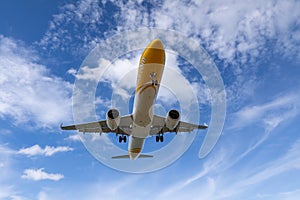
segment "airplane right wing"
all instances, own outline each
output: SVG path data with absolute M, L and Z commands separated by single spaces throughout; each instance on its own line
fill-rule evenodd
M 179 121 L 177 125 L 174 129 L 171 129 L 167 128 L 165 124 L 166 119 L 167 118 L 155 115 L 154 114 L 152 126 L 150 133 L 151 135 L 162 134 L 166 133 L 167 132 L 171 133 L 172 132 L 178 133 L 179 132 L 191 132 L 197 129 L 205 129 L 209 127 L 206 125 L 200 125 L 189 123 L 183 121 Z

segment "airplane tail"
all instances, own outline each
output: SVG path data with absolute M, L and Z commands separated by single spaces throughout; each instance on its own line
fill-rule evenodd
M 122 155 L 118 156 L 113 156 L 112 159 L 126 159 L 126 158 L 130 159 L 130 156 L 128 155 Z M 140 158 L 153 158 L 153 156 L 151 155 L 141 154 L 137 157 Z

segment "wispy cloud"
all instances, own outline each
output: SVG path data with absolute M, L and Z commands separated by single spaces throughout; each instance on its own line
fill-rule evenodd
M 293 169 L 300 169 L 300 154 L 299 150 L 300 146 L 300 139 L 293 144 L 285 155 L 274 161 L 270 162 L 264 170 L 260 170 L 255 173 L 250 175 L 247 179 L 244 180 L 237 184 L 241 187 L 244 187 L 258 183 L 262 183 L 264 181 L 282 173 Z
M 182 190 L 191 185 L 202 179 L 206 179 L 209 178 L 210 185 L 210 190 L 203 194 L 204 196 L 209 195 L 208 193 L 212 192 L 214 189 L 214 181 L 209 176 L 219 172 L 219 171 L 223 170 L 224 163 L 223 162 L 226 158 L 227 157 L 226 153 L 229 153 L 223 149 L 222 149 L 216 154 L 215 154 L 208 159 L 203 165 L 203 169 L 191 176 L 187 178 L 183 179 L 176 183 L 171 184 L 155 197 L 155 199 L 178 199 L 182 198 L 186 199 L 186 197 L 176 197 L 177 194 L 181 193 Z M 189 198 L 193 196 L 187 195 Z M 209 188 L 205 188 L 206 191 Z
M 0 183 L 1 190 L 0 191 L 0 199 L 4 199 L 19 200 L 24 200 L 27 198 L 20 196 L 13 186 L 4 185 Z
M 23 175 L 22 174 L 21 178 L 31 180 L 38 181 L 43 180 L 47 180 L 58 181 L 64 178 L 64 175 L 60 174 L 49 173 L 45 172 L 43 168 L 39 169 L 28 169 L 24 170 Z
M 13 124 L 26 124 L 30 122 L 36 127 L 45 127 L 52 128 L 61 122 L 71 117 L 71 102 L 70 98 L 71 94 L 71 85 L 67 82 L 58 77 L 53 76 L 46 66 L 38 64 L 38 56 L 33 52 L 29 50 L 20 42 L 0 36 L 0 82 L 1 86 L 0 91 L 0 118 L 12 118 Z
M 272 129 L 279 125 L 279 123 L 296 115 L 300 113 L 299 95 L 295 93 L 296 94 L 285 94 L 278 97 L 268 102 L 258 105 L 247 106 L 243 108 L 234 114 L 234 125 L 230 128 L 243 128 L 247 126 L 252 125 L 255 123 L 258 125 L 264 125 L 268 129 Z
M 49 50 L 58 49 L 64 51 L 72 52 L 77 55 L 90 49 L 94 47 L 99 41 L 99 37 L 103 37 L 104 33 L 103 29 L 107 26 L 111 28 L 111 24 L 115 20 L 110 13 L 102 8 L 103 4 L 101 1 L 95 0 L 82 0 L 84 1 L 79 1 L 73 4 L 72 3 L 68 4 L 62 6 L 59 13 L 54 15 L 52 20 L 49 24 L 49 28 L 42 39 L 38 44 L 44 48 Z M 115 7 L 110 3 L 111 9 Z M 78 42 L 73 43 L 75 38 Z M 107 17 L 111 20 L 108 20 L 104 17 Z M 77 33 L 74 35 L 71 33 Z M 75 48 L 77 50 L 77 54 Z
M 244 158 L 267 140 L 270 136 L 273 130 L 278 127 L 281 123 L 286 122 L 294 118 L 300 114 L 300 105 L 298 100 L 300 96 L 296 93 L 290 93 L 281 95 L 268 102 L 258 105 L 247 106 L 243 108 L 239 111 L 233 115 L 232 121 L 232 125 L 228 129 L 230 132 L 251 126 L 261 127 L 265 130 L 256 141 L 235 158 L 232 162 L 230 166 L 234 165 L 238 162 Z
M 37 144 L 27 148 L 23 148 L 18 151 L 18 154 L 23 154 L 29 156 L 34 156 L 38 155 L 51 156 L 55 154 L 60 152 L 64 152 L 73 151 L 73 148 L 65 146 L 51 147 L 53 146 L 45 146 L 45 148 L 42 148 Z
M 15 177 L 17 172 L 14 159 L 13 160 L 14 151 L 8 147 L 4 145 L 0 144 L 0 195 L 0 199 L 25 199 L 27 198 L 23 198 L 20 194 L 20 190 L 15 184 L 11 184 L 16 181 Z
M 273 199 L 278 200 L 298 200 L 298 199 L 300 195 L 300 189 L 298 189 L 294 190 L 285 192 L 280 192 L 272 194 L 259 194 L 257 195 L 257 199 L 261 199 L 268 200 L 266 199 L 275 200 Z
M 0 177 L 1 181 L 6 182 L 4 181 L 9 180 L 13 173 L 14 173 L 13 170 L 12 166 L 14 161 L 13 160 L 12 156 L 14 153 L 14 151 L 6 146 L 1 144 L 0 145 Z
M 297 140 L 289 149 L 284 155 L 262 166 L 255 166 L 250 168 L 246 171 L 237 173 L 236 176 L 241 177 L 230 184 L 226 186 L 222 187 L 222 189 L 219 193 L 219 195 L 215 195 L 220 199 L 225 199 L 225 198 L 229 199 L 235 196 L 245 192 L 251 188 L 263 184 L 273 178 L 283 173 L 288 172 L 291 170 L 300 170 L 299 150 L 300 144 L 300 140 Z M 274 193 L 272 199 L 280 199 L 286 195 L 283 194 L 286 194 L 288 198 L 294 199 L 299 191 L 296 191 L 289 194 L 288 193 Z M 259 194 L 256 195 L 260 196 Z
M 71 135 L 67 138 L 66 139 L 66 140 L 75 141 L 81 141 L 80 136 L 79 134 L 73 134 L 75 135 Z

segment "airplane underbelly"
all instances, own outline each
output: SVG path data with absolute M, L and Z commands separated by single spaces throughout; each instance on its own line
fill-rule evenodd
M 136 94 L 135 99 L 135 104 L 133 114 L 134 125 L 142 127 L 146 127 L 151 124 L 153 116 L 153 107 L 156 95 L 157 90 L 156 86 L 155 86 L 151 84 L 147 84 Z
M 134 122 L 133 124 L 132 131 L 131 135 L 137 138 L 147 138 L 149 134 L 150 130 L 150 128 L 151 124 L 148 125 L 144 127 L 142 126 L 136 125 Z

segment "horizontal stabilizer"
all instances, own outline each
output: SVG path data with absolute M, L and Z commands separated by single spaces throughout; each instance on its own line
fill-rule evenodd
M 130 158 L 129 155 L 122 155 L 118 156 L 113 156 L 112 159 L 124 159 L 128 158 L 129 159 Z M 153 156 L 152 155 L 140 154 L 138 158 L 153 158 Z

